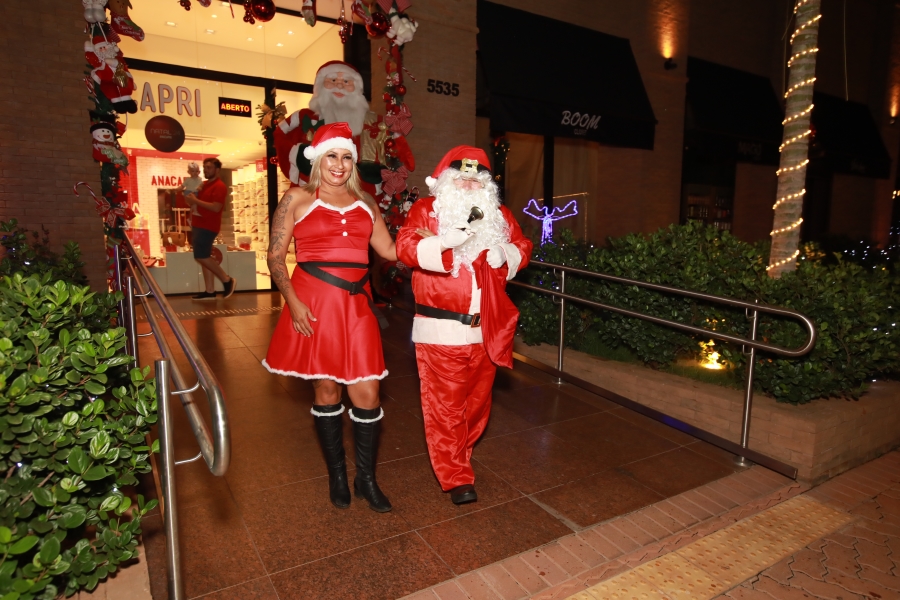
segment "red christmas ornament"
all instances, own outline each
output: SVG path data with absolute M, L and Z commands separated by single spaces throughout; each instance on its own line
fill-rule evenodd
M 249 0 L 250 11 L 253 16 L 260 21 L 265 22 L 271 21 L 274 17 L 276 13 L 276 7 L 273 0 Z
M 394 150 L 396 146 L 396 141 L 392 138 L 390 138 L 385 141 L 384 146 L 386 150 L 390 150 L 390 151 Z
M 180 0 L 179 3 L 185 10 L 190 11 L 191 9 L 191 0 Z
M 392 115 L 396 115 L 400 110 L 396 105 L 392 105 L 387 108 L 388 112 Z
M 398 84 L 400 85 L 395 86 L 395 92 L 399 95 L 403 96 L 407 93 L 407 89 L 406 88 L 403 84 Z
M 380 12 L 374 12 L 372 15 L 372 21 L 366 24 L 367 31 L 371 37 L 378 38 L 384 35 L 391 28 L 391 24 L 386 15 Z
M 251 0 L 245 0 L 244 4 L 245 12 L 243 17 L 243 21 L 249 24 L 255 24 L 255 19 L 252 13 L 251 4 Z
M 390 102 L 392 98 L 391 94 L 386 92 L 383 95 L 383 100 L 386 102 Z

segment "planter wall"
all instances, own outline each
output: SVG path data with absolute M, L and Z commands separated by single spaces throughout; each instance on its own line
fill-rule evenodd
M 797 467 L 799 480 L 816 484 L 900 446 L 900 382 L 878 381 L 857 401 L 838 399 L 823 399 L 799 406 L 777 403 L 771 398 L 755 393 L 750 430 L 750 448 Z M 565 372 L 729 440 L 739 443 L 744 392 L 697 381 L 635 365 L 603 360 L 578 351 L 565 350 Z M 517 339 L 515 346 L 516 352 L 552 366 L 557 362 L 557 347 L 548 345 L 528 346 Z

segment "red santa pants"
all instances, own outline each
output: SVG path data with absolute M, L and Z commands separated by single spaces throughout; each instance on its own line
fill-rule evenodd
M 487 426 L 491 405 L 491 392 L 497 367 L 490 361 L 482 343 L 457 346 L 418 343 L 415 348 L 421 387 L 421 398 L 426 436 L 431 463 L 442 489 L 446 491 L 461 485 L 474 483 L 474 475 L 470 461 L 473 447 Z

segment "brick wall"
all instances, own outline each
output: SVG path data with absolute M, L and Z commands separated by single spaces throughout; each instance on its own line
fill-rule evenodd
M 73 183 L 85 180 L 99 194 L 99 166 L 93 161 L 87 110 L 92 107 L 82 80 L 85 61 L 82 48 L 85 40 L 82 4 L 71 0 L 34 0 L 30 2 L 6 2 L 0 32 L 0 67 L 6 78 L 0 106 L 0 219 L 16 218 L 23 226 L 38 230 L 42 224 L 49 229 L 52 244 L 58 248 L 71 239 L 80 245 L 91 285 L 96 290 L 105 289 L 105 250 L 102 225 L 89 198 L 76 198 L 72 193 Z

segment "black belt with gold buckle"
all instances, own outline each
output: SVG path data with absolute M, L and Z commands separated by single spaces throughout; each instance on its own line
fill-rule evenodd
M 469 314 L 461 313 L 428 306 L 416 303 L 416 314 L 433 318 L 454 320 L 474 328 L 480 327 L 481 323 L 481 314 L 477 313 L 473 315 Z

